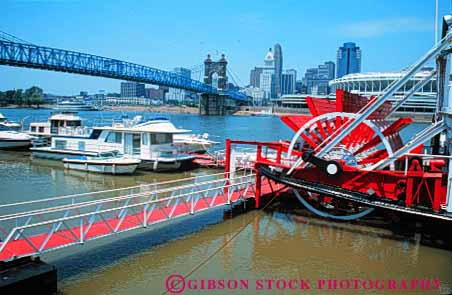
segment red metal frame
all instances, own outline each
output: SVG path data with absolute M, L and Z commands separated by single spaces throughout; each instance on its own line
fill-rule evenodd
M 319 168 L 311 166 L 296 169 L 291 176 L 309 181 L 337 186 L 351 190 L 394 200 L 404 200 L 405 206 L 410 207 L 417 205 L 430 207 L 434 212 L 439 212 L 446 201 L 447 173 L 441 171 L 438 167 L 442 165 L 439 160 L 433 159 L 432 170 L 427 172 L 422 171 L 420 163 L 413 162 L 407 171 L 397 171 L 383 170 L 365 171 L 348 165 L 342 161 L 343 173 L 339 176 L 332 178 Z M 288 152 L 289 143 L 285 141 L 275 142 L 266 142 L 235 140 L 226 140 L 226 162 L 225 171 L 229 173 L 231 145 L 256 145 L 256 164 L 262 164 L 279 167 L 285 169 L 290 169 L 291 165 L 284 158 L 284 153 Z M 395 151 L 403 145 L 398 133 L 414 120 L 410 118 L 401 118 L 390 124 L 383 121 L 392 108 L 389 102 L 384 104 L 371 115 L 370 119 L 375 119 L 382 129 L 383 134 Z M 306 100 L 312 115 L 284 116 L 280 119 L 296 132 L 307 122 L 313 118 L 326 112 L 334 111 L 333 103 L 327 99 L 308 97 Z M 365 144 L 354 153 L 356 154 L 377 146 L 381 141 L 367 125 L 362 124 L 341 142 L 348 147 Z M 373 100 L 343 91 L 339 89 L 336 93 L 335 111 L 342 112 L 356 112 Z M 311 132 L 300 135 L 312 149 L 323 142 L 319 135 L 325 139 L 348 120 L 337 116 L 333 126 L 327 121 L 323 124 L 316 122 L 317 133 Z M 378 150 L 359 163 L 374 163 L 388 156 L 386 150 Z M 260 206 L 262 179 L 259 171 L 255 168 L 257 180 L 256 185 L 256 206 Z M 271 159 L 262 155 L 263 147 L 276 151 L 276 159 Z M 411 152 L 422 152 L 422 145 Z M 401 157 L 397 166 L 404 163 L 405 157 Z M 294 151 L 292 155 L 301 156 L 302 152 Z

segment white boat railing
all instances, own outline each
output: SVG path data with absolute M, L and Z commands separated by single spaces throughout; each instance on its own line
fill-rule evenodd
M 203 175 L 196 177 L 119 189 L 21 202 L 12 204 L 0 205 L 0 238 L 0 257 L 11 259 L 18 257 L 40 254 L 45 252 L 122 232 L 192 214 L 254 196 L 255 175 L 252 170 L 240 170 L 233 173 L 221 173 L 210 175 Z M 14 247 L 19 242 L 27 243 L 29 249 L 24 253 Z M 50 239 L 55 239 L 64 235 L 64 243 L 49 243 Z M 91 232 L 95 225 L 106 227 L 100 232 Z M 129 223 L 134 219 L 134 224 Z

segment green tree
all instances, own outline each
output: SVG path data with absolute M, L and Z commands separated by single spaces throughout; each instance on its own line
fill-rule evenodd
M 23 91 L 22 89 L 19 89 L 15 90 L 14 94 L 13 98 L 14 97 L 13 103 L 19 106 L 22 106 L 24 103 L 24 98 Z
M 37 105 L 35 106 L 39 107 L 39 105 L 43 103 L 43 90 L 40 88 L 36 86 L 33 86 L 25 91 L 24 96 L 24 103 L 31 107 L 33 105 Z
M 16 91 L 14 90 L 7 90 L 5 93 L 5 99 L 7 104 L 14 104 L 15 95 Z

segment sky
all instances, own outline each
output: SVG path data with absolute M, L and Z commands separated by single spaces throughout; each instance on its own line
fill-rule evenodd
M 224 52 L 229 63 L 228 67 L 235 75 L 240 87 L 249 84 L 249 72 L 253 67 L 263 65 L 264 54 L 276 43 L 281 43 L 284 69 L 295 68 L 300 80 L 306 69 L 330 60 L 335 62 L 337 48 L 345 42 L 356 42 L 362 51 L 362 72 L 399 71 L 414 62 L 433 46 L 434 38 L 435 0 L 259 0 L 215 0 L 146 1 L 130 0 L 126 1 L 76 0 L 0 0 L 0 30 L 36 44 L 94 54 L 123 60 L 167 70 L 180 66 L 190 68 L 200 66 L 209 52 L 215 57 Z M 101 90 L 108 92 L 119 92 L 120 81 L 111 79 L 5 66 L 0 66 L 0 90 L 27 88 L 37 84 L 48 93 L 64 95 L 73 95 L 83 91 L 97 93 Z M 452 11 L 451 0 L 440 0 L 440 16 Z

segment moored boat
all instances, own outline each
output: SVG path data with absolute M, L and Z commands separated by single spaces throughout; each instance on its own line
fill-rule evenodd
M 141 161 L 142 160 L 130 158 L 118 153 L 116 150 L 112 152 L 108 152 L 102 153 L 96 156 L 78 156 L 66 158 L 63 159 L 64 167 L 67 169 L 71 169 L 97 173 L 118 175 L 123 174 L 133 174 L 136 170 Z
M 209 135 L 206 133 L 202 134 L 175 134 L 173 140 L 174 138 L 174 144 L 178 149 L 179 152 L 186 153 L 204 154 L 215 145 L 219 145 L 219 142 L 209 140 Z
M 20 123 L 12 122 L 7 120 L 7 119 L 4 115 L 0 113 L 0 125 L 5 126 L 9 128 L 14 131 L 18 131 L 21 130 L 22 126 Z
M 10 150 L 19 149 L 23 149 L 28 148 L 31 144 L 32 137 L 27 134 L 15 131 L 8 127 L 0 124 L 0 149 L 12 149 Z
M 98 107 L 91 104 L 88 104 L 83 101 L 75 100 L 67 100 L 59 102 L 58 102 L 53 109 L 57 110 L 72 111 L 98 111 L 99 109 Z
M 80 134 L 84 132 L 81 117 L 79 117 L 77 112 L 53 112 L 47 122 L 32 122 L 27 133 L 35 137 L 32 141 L 32 145 L 36 147 L 49 145 L 51 136 L 58 135 L 69 135 Z
M 160 118 L 143 122 L 140 116 L 133 119 L 124 119 L 120 122 L 113 123 L 112 126 L 105 126 L 89 128 L 83 128 L 75 127 L 80 132 L 51 135 L 51 145 L 47 147 L 35 147 L 31 148 L 34 157 L 53 159 L 60 160 L 68 156 L 95 156 L 99 153 L 117 150 L 133 158 L 141 160 L 139 168 L 148 170 L 159 171 L 163 171 L 183 169 L 192 166 L 193 162 L 194 156 L 188 154 L 180 153 L 174 143 L 173 136 L 176 134 L 186 133 L 190 130 L 180 129 L 177 128 L 168 120 Z

